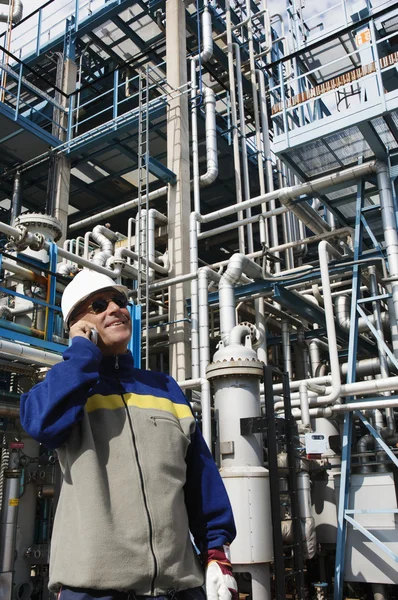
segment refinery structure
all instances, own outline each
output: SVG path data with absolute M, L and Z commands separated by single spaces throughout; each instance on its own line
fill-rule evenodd
M 230 550 L 241 595 L 254 600 L 373 598 L 398 599 L 398 3 L 381 0 L 336 0 L 309 11 L 304 0 L 279 0 L 277 7 L 261 0 L 50 0 L 32 14 L 26 0 L 0 0 L 0 20 L 5 26 L 0 39 L 0 493 L 0 600 L 50 600 L 47 584 L 52 524 L 61 482 L 56 454 L 27 437 L 19 423 L 19 398 L 60 360 L 69 343 L 59 307 L 62 290 L 81 268 L 104 273 L 130 288 L 133 325 L 131 348 L 137 367 L 170 373 L 185 391 L 220 470 L 235 513 L 238 535 Z

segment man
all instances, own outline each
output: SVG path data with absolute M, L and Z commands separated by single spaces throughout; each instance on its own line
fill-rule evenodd
M 170 376 L 135 368 L 128 348 L 132 327 L 128 307 L 127 288 L 117 284 L 108 276 L 86 270 L 79 272 L 65 289 L 61 303 L 63 316 L 70 333 L 71 345 L 64 353 L 64 361 L 52 367 L 45 379 L 21 397 L 21 424 L 32 437 L 50 448 L 56 449 L 64 478 L 52 534 L 49 589 L 60 593 L 60 600 L 90 600 L 94 598 L 121 600 L 142 596 L 172 598 L 177 594 L 179 600 L 199 600 L 202 596 L 203 566 L 206 572 L 206 589 L 209 600 L 227 600 L 238 597 L 228 558 L 228 546 L 235 538 L 235 528 L 230 504 L 218 470 L 196 424 L 189 405 L 180 388 Z M 202 566 L 192 544 L 190 531 L 201 554 Z

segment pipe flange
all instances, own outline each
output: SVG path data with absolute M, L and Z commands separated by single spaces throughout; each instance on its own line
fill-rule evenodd
M 9 238 L 12 245 L 16 250 L 22 251 L 28 248 L 30 246 L 27 242 L 29 233 L 27 228 L 25 226 L 18 224 L 14 226 L 18 229 L 19 235 L 17 236 L 10 236 Z
M 42 250 L 44 246 L 46 241 L 45 236 L 41 233 L 34 233 L 29 244 L 29 247 L 34 251 L 38 251 Z
M 260 361 L 256 360 L 226 360 L 212 363 L 206 368 L 206 377 L 210 380 L 214 378 L 229 376 L 234 375 L 259 377 L 260 379 L 263 375 L 264 364 Z
M 252 349 L 256 349 L 261 346 L 262 342 L 263 342 L 264 336 L 261 331 L 257 328 L 255 324 L 248 322 L 244 321 L 239 324 L 246 327 L 250 330 L 250 336 L 252 344 Z
M 49 238 L 56 243 L 62 237 L 62 225 L 60 220 L 50 215 L 32 212 L 33 213 L 27 212 L 17 217 L 14 221 L 13 226 L 17 227 L 21 225 L 26 227 L 29 231 L 42 234 L 45 238 Z

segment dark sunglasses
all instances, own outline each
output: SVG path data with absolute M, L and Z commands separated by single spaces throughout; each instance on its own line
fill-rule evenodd
M 120 294 L 107 298 L 97 298 L 86 308 L 96 314 L 100 314 L 104 312 L 107 308 L 109 303 L 112 302 L 116 304 L 120 308 L 126 308 L 129 303 L 126 297 Z

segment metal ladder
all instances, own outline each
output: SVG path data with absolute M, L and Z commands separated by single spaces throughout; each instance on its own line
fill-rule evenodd
M 302 600 L 306 597 L 305 588 L 302 537 L 301 523 L 299 515 L 297 484 L 296 478 L 297 450 L 299 443 L 296 425 L 291 410 L 289 378 L 287 373 L 282 374 L 283 395 L 285 418 L 275 418 L 273 395 L 273 376 L 280 371 L 264 366 L 264 375 L 265 403 L 266 410 L 268 466 L 269 470 L 274 552 L 275 600 L 286 600 L 286 585 L 288 579 L 293 578 L 296 598 Z M 289 501 L 294 539 L 293 543 L 287 546 L 283 544 L 280 514 L 281 501 L 279 485 L 279 473 L 277 461 L 278 449 L 283 446 L 287 454 L 289 492 L 282 492 L 289 497 Z M 287 567 L 288 562 L 292 566 L 290 571 Z
M 398 465 L 398 459 L 360 410 L 345 413 L 342 440 L 342 455 L 337 522 L 336 556 L 334 586 L 334 600 L 342 600 L 344 593 L 344 577 L 346 553 L 347 523 L 359 530 L 366 538 L 376 544 L 380 550 L 386 553 L 398 563 L 398 557 L 387 546 L 352 517 L 359 512 L 372 514 L 370 510 L 355 510 L 350 507 L 350 494 L 351 460 L 354 429 L 354 417 L 355 415 L 375 438 L 382 449 L 391 460 L 397 473 Z M 355 263 L 353 267 L 348 362 L 347 377 L 346 384 L 356 382 L 356 367 L 358 336 L 358 320 L 359 316 L 364 319 L 374 337 L 382 347 L 396 368 L 398 368 L 398 363 L 391 351 L 380 337 L 379 333 L 371 323 L 363 309 L 364 304 L 369 303 L 373 306 L 383 300 L 387 300 L 391 294 L 377 295 L 376 289 L 373 296 L 362 298 L 360 290 L 361 282 L 361 263 L 363 240 L 363 236 L 366 231 L 378 254 L 384 256 L 383 251 L 366 220 L 366 215 L 373 210 L 381 210 L 378 206 L 365 207 L 365 183 L 362 179 L 357 186 L 356 211 L 354 245 L 354 259 Z M 390 180 L 393 175 L 389 162 Z M 346 402 L 352 401 L 353 397 L 347 397 Z M 398 512 L 394 509 L 385 512 Z
M 149 161 L 149 87 L 148 66 L 145 71 L 140 70 L 139 74 L 138 115 L 138 197 L 139 201 L 137 214 L 136 231 L 137 236 L 136 245 L 136 250 L 138 255 L 137 302 L 145 310 L 143 333 L 142 365 L 147 369 L 149 368 L 149 313 L 148 268 L 146 262 L 148 258 L 148 223 Z M 142 207 L 144 204 L 146 212 L 145 231 L 144 241 L 142 239 Z

